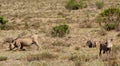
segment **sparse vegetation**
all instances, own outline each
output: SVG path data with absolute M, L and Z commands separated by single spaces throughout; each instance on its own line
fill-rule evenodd
M 102 28 L 99 32 L 98 30 L 98 34 L 102 36 L 104 36 L 108 33 L 103 29 Z
M 86 2 L 83 1 L 85 0 L 80 0 L 79 4 L 79 8 L 83 9 L 81 8 L 87 8 L 88 6 Z
M 81 47 L 77 46 L 76 45 L 75 50 L 79 50 L 80 48 Z
M 79 9 L 80 5 L 79 4 L 76 0 L 69 0 L 65 6 L 66 8 L 71 10 L 75 10 Z
M 25 21 L 24 28 L 26 29 L 30 29 L 30 25 L 26 22 Z
M 76 62 L 81 61 L 79 63 L 82 64 L 82 63 L 90 61 L 91 58 L 89 56 L 83 55 L 79 55 L 74 53 L 70 55 L 72 56 L 69 57 L 69 60 Z M 77 63 L 77 64 L 78 64 L 78 63 Z
M 101 13 L 100 14 L 98 18 L 98 19 L 100 26 L 101 26 L 105 29 L 109 31 L 110 30 L 115 30 L 113 29 L 118 30 L 119 30 L 119 26 L 120 18 L 119 20 L 120 14 L 120 9 L 118 8 L 109 8 L 107 9 L 106 9 Z
M 75 0 L 70 0 L 66 3 L 65 7 L 68 9 L 73 10 L 78 10 L 80 8 L 86 8 L 87 6 L 87 4 L 81 0 L 80 2 L 79 2 Z
M 60 37 L 64 37 L 65 35 L 69 33 L 69 26 L 65 24 L 61 25 L 60 25 L 53 27 L 51 34 L 51 35 L 55 37 L 56 36 Z
M 0 16 L 0 27 L 3 31 L 5 29 L 7 21 L 4 17 Z
M 98 9 L 102 9 L 104 6 L 104 2 L 102 1 L 98 1 L 95 3 Z
M 89 22 L 85 22 L 80 24 L 80 28 L 92 28 L 93 27 L 91 23 Z
M 27 61 L 34 61 L 45 60 L 54 59 L 58 57 L 58 56 L 47 52 L 43 52 L 43 53 L 33 55 L 29 55 L 27 58 Z
M 75 63 L 75 66 L 82 66 L 82 62 L 78 60 L 78 61 L 73 62 Z
M 117 10 L 115 11 L 118 13 L 114 13 L 112 9 L 112 11 L 108 11 L 104 13 L 104 17 L 100 14 L 104 12 L 104 8 L 105 10 L 114 8 L 119 9 L 120 5 L 120 3 L 119 5 L 120 0 L 69 0 L 0 0 L 0 15 L 3 16 L 4 20 L 7 20 L 5 27 L 1 27 L 2 24 L 0 23 L 0 53 L 2 57 L 7 57 L 6 61 L 4 60 L 0 61 L 0 66 L 52 66 L 102 66 L 120 66 L 120 57 L 119 48 L 120 40 L 117 36 L 119 32 L 113 31 L 116 30 L 120 30 L 120 26 L 117 26 L 119 21 L 119 14 Z M 24 47 L 24 49 L 30 49 L 25 51 L 20 51 L 18 50 L 8 51 L 8 44 L 4 44 L 2 43 L 4 38 L 13 37 L 5 40 L 11 43 L 11 39 L 14 38 L 19 37 L 28 36 L 32 34 L 36 34 L 36 32 L 39 36 L 39 40 L 40 49 L 36 51 L 36 47 L 34 48 L 35 45 L 31 45 L 30 48 Z M 111 38 L 112 36 L 113 40 L 113 44 L 116 46 L 112 48 L 113 55 L 106 55 L 107 57 L 100 58 L 98 57 L 99 53 L 99 41 L 101 41 L 107 38 Z M 87 39 L 95 40 L 97 44 L 97 48 L 91 48 L 85 47 L 85 43 Z M 56 26 L 63 25 L 65 25 L 60 23 L 64 23 L 68 26 L 68 30 L 67 30 L 63 28 L 54 28 Z M 94 23 L 98 21 L 101 25 L 100 27 L 98 23 Z M 59 36 L 61 37 L 62 36 L 58 34 L 64 34 L 61 39 Z M 108 12 L 110 13 L 109 17 L 107 17 Z M 58 31 L 54 31 L 53 28 L 57 30 Z M 107 30 L 113 30 L 111 31 L 105 31 Z M 100 19 L 96 20 L 96 18 Z M 105 24 L 109 23 L 109 25 Z M 51 37 L 51 35 L 53 36 L 55 37 Z M 69 32 L 70 29 L 70 34 Z M 69 34 L 66 33 L 68 32 Z
M 69 47 L 71 45 L 63 42 L 58 41 L 51 44 L 54 46 L 62 46 Z
M 5 25 L 7 22 L 7 21 L 4 17 L 0 16 L 0 23 L 1 25 Z
M 8 58 L 4 56 L 0 56 L 0 61 L 6 61 L 7 59 Z

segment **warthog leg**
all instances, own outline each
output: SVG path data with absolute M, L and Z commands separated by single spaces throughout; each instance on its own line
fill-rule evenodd
M 99 52 L 99 56 L 101 56 L 102 48 L 100 48 Z
M 37 41 L 34 41 L 34 43 L 37 47 L 37 50 L 39 50 L 39 46 Z
M 12 49 L 12 45 L 13 44 L 9 43 L 9 49 L 12 50 L 16 48 L 17 47 L 13 45 L 14 47 Z

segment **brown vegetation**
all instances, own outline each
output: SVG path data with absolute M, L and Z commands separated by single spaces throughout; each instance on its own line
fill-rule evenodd
M 65 8 L 67 3 L 68 3 L 68 0 L 0 0 L 0 16 L 2 16 L 7 20 L 6 24 L 2 26 L 5 29 L 0 30 L 0 44 L 5 46 L 2 46 L 4 47 L 0 49 L 0 57 L 6 57 L 0 62 L 0 66 L 51 66 L 96 66 L 94 65 L 101 66 L 115 66 L 116 64 L 119 66 L 120 64 L 120 55 L 119 51 L 120 41 L 119 37 L 118 32 L 117 32 L 113 30 L 110 31 L 102 30 L 100 26 L 95 22 L 100 21 L 96 19 L 100 14 L 100 13 L 104 12 L 104 9 L 107 9 L 113 7 L 120 7 L 119 0 L 107 0 L 103 1 L 93 0 L 74 0 L 78 5 L 74 7 L 72 7 L 74 10 Z M 42 44 L 40 50 L 34 50 L 35 49 L 34 45 L 30 46 L 31 47 L 26 49 L 32 49 L 32 50 L 22 51 L 6 51 L 7 47 L 8 49 L 8 44 L 3 44 L 3 39 L 10 37 L 15 38 L 18 36 L 20 37 L 24 35 L 32 35 L 37 33 L 41 38 L 38 41 Z M 103 54 L 102 58 L 99 58 L 99 46 L 98 48 L 99 43 L 96 43 L 97 47 L 93 48 L 83 47 L 88 39 L 92 39 L 98 42 L 102 40 L 102 39 L 111 38 L 111 37 L 115 39 L 114 41 L 113 39 L 113 45 L 112 49 L 111 54 L 108 54 L 108 56 L 104 56 L 107 54 Z M 70 33 L 60 38 L 61 37 L 53 37 L 51 36 L 51 32 L 53 27 L 61 24 L 65 24 L 69 26 Z M 115 27 L 113 26 L 115 25 L 111 24 L 106 26 L 109 29 L 118 28 L 120 27 Z M 6 39 L 5 42 L 11 42 L 11 39 Z M 113 22 L 112 18 L 111 20 L 106 23 Z M 71 4 L 74 6 L 74 3 L 69 3 Z M 1 27 L 1 23 L 0 26 Z

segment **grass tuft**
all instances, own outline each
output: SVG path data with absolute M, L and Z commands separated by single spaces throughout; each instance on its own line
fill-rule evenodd
M 4 56 L 0 56 L 0 61 L 6 61 L 8 58 Z
M 29 55 L 27 58 L 27 61 L 34 61 L 45 60 L 54 59 L 58 57 L 58 56 L 47 52 L 43 52 L 43 53 L 33 55 Z

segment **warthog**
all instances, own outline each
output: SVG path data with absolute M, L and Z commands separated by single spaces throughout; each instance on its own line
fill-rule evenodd
M 33 36 L 23 37 L 22 37 L 14 39 L 13 43 L 10 43 L 9 48 L 11 50 L 15 49 L 13 48 L 18 48 L 19 50 L 23 50 L 23 47 L 32 46 L 30 45 L 34 44 L 38 47 L 36 48 L 39 49 L 38 40 L 38 35 L 31 35 Z M 13 44 L 14 47 L 12 47 Z
M 100 57 L 102 52 L 104 54 L 105 53 L 109 54 L 107 53 L 110 53 L 113 45 L 112 44 L 113 39 L 109 39 L 111 40 L 107 40 L 104 42 L 100 43 L 99 52 Z
M 96 42 L 94 41 L 88 40 L 86 43 L 86 44 L 89 48 L 96 47 Z

